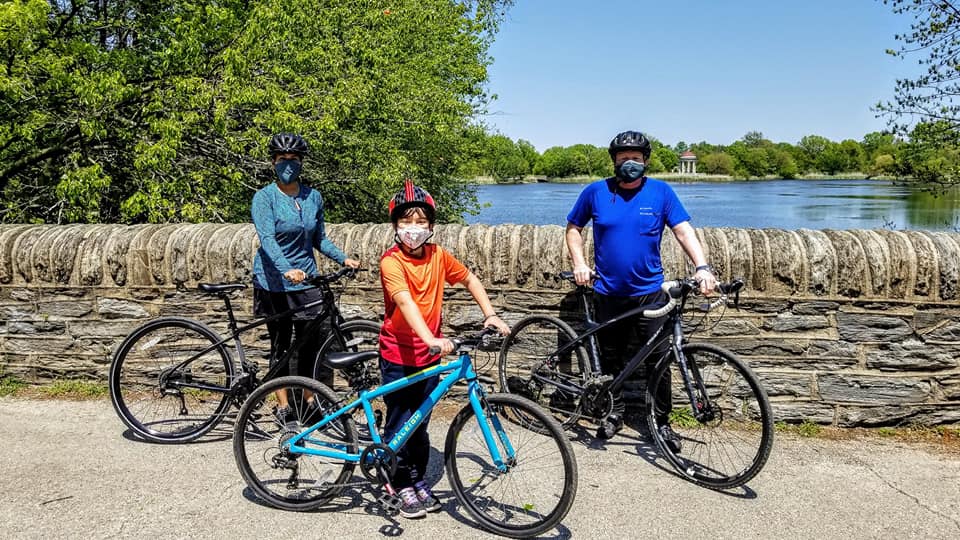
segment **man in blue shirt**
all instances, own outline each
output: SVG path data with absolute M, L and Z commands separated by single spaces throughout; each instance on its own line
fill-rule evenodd
M 703 254 L 703 250 L 689 221 L 690 217 L 669 185 L 644 175 L 652 149 L 649 140 L 641 132 L 627 131 L 617 135 L 610 143 L 609 152 L 614 164 L 615 176 L 592 183 L 583 190 L 567 218 L 566 241 L 572 259 L 574 275 L 578 284 L 586 284 L 594 277 L 594 304 L 596 321 L 605 322 L 638 305 L 663 304 L 668 298 L 659 288 L 663 281 L 660 247 L 664 227 L 669 226 L 677 240 L 696 268 L 695 278 L 700 281 L 701 291 L 707 294 L 716 287 L 716 279 Z M 662 319 L 639 318 L 615 324 L 598 334 L 601 350 L 601 369 L 604 374 L 617 375 L 629 357 L 628 347 L 636 331 L 642 344 L 663 323 Z M 609 439 L 622 427 L 624 406 L 621 395 L 615 395 L 613 411 L 598 427 L 597 438 Z M 593 220 L 595 274 L 587 264 L 584 254 L 583 227 Z M 679 440 L 664 421 L 664 439 L 673 442 L 679 452 Z M 658 401 L 669 399 L 669 380 L 658 389 Z M 660 359 L 667 350 L 663 347 L 651 356 L 652 362 Z

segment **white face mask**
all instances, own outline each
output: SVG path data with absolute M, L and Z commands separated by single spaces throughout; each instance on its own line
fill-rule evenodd
M 396 233 L 396 242 L 402 243 L 410 249 L 414 250 L 420 247 L 432 236 L 433 232 L 429 229 L 417 226 L 409 226 L 402 229 L 398 229 Z

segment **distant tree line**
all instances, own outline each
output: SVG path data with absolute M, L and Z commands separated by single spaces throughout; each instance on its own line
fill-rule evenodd
M 862 174 L 866 177 L 891 176 L 907 179 L 928 177 L 947 166 L 960 166 L 960 137 L 944 123 L 919 123 L 905 140 L 890 133 L 876 132 L 868 133 L 860 140 L 833 141 L 820 135 L 807 135 L 794 144 L 784 142 L 774 143 L 757 131 L 750 132 L 732 144 L 720 145 L 703 142 L 689 144 L 682 141 L 670 147 L 651 136 L 653 151 L 648 166 L 652 174 L 676 171 L 679 164 L 679 155 L 689 150 L 698 158 L 697 169 L 699 173 L 749 179 L 775 177 L 790 179 L 810 175 Z M 464 178 L 488 176 L 500 181 L 514 181 L 530 175 L 558 178 L 581 176 L 601 177 L 613 175 L 613 167 L 606 147 L 582 144 L 564 147 L 554 146 L 539 154 L 531 143 L 522 139 L 515 141 L 502 134 L 489 135 L 478 130 L 474 135 L 474 154 L 459 169 L 459 175 Z

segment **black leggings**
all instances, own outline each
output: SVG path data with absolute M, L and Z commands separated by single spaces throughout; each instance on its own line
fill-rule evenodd
M 616 376 L 622 371 L 626 364 L 664 322 L 667 316 L 656 319 L 649 319 L 637 314 L 637 316 L 614 324 L 597 333 L 600 347 L 600 361 L 602 373 Z M 665 292 L 658 291 L 647 295 L 634 297 L 611 296 L 595 293 L 594 298 L 595 317 L 598 323 L 603 323 L 629 310 L 642 305 L 661 306 L 669 300 Z M 658 404 L 657 417 L 664 422 L 671 409 L 670 380 L 669 375 L 660 382 L 656 398 Z M 669 350 L 668 341 L 661 341 L 645 362 L 648 377 L 652 375 L 652 368 Z M 614 413 L 623 415 L 624 409 L 621 390 L 614 395 Z
M 306 337 L 306 341 L 300 348 L 297 355 L 291 359 L 288 365 L 278 371 L 277 377 L 293 374 L 313 378 L 315 364 L 318 352 L 317 335 L 306 335 L 306 328 L 311 321 L 294 321 L 287 317 L 266 323 L 271 343 L 270 356 L 270 363 L 271 367 L 285 355 L 293 341 L 294 331 L 297 338 Z M 328 386 L 333 384 L 332 370 L 323 366 L 318 380 Z

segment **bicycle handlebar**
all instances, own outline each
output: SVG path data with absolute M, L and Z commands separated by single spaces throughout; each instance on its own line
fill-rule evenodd
M 667 293 L 669 300 L 664 306 L 654 310 L 646 310 L 641 313 L 646 318 L 659 318 L 670 312 L 683 299 L 692 292 L 699 290 L 699 282 L 691 277 L 669 281 L 665 281 L 661 286 L 661 290 Z M 736 278 L 728 283 L 717 283 L 717 289 L 721 294 L 717 299 L 701 308 L 705 311 L 711 310 L 725 303 L 730 294 L 738 295 L 739 291 L 745 286 L 745 282 L 740 278 Z
M 448 338 L 454 345 L 454 353 L 463 353 L 475 349 L 480 346 L 485 345 L 489 342 L 490 337 L 499 333 L 495 327 L 485 327 L 482 330 L 461 335 L 457 337 Z M 439 347 L 434 346 L 429 348 L 430 355 L 438 355 L 441 351 Z
M 318 286 L 331 283 L 338 281 L 344 277 L 347 277 L 351 279 L 355 278 L 357 273 L 362 271 L 366 271 L 368 269 L 360 268 L 356 268 L 344 267 L 335 272 L 327 274 L 317 275 L 307 277 L 304 281 L 314 286 Z

